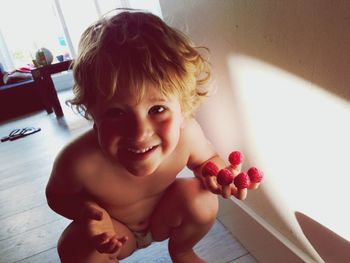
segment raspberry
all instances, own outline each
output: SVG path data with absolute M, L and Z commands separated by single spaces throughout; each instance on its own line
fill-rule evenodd
M 234 179 L 234 183 L 237 188 L 240 189 L 248 188 L 250 184 L 250 180 L 248 175 L 246 173 L 242 172 L 238 174 Z
M 218 174 L 219 170 L 219 169 L 216 165 L 216 164 L 210 161 L 208 162 L 207 162 L 204 166 L 202 170 L 202 176 L 205 177 L 212 176 L 216 176 Z
M 255 167 L 251 167 L 247 172 L 247 173 L 249 177 L 251 182 L 254 183 L 258 183 L 262 181 L 263 175 L 262 171 L 261 171 Z
M 232 166 L 233 165 L 238 165 L 242 163 L 244 158 L 243 154 L 241 152 L 237 151 L 232 151 L 234 152 L 230 152 L 232 153 L 230 154 L 228 159 Z
M 231 171 L 225 168 L 223 169 L 221 169 L 217 175 L 217 182 L 221 185 L 228 185 L 232 183 L 234 177 Z

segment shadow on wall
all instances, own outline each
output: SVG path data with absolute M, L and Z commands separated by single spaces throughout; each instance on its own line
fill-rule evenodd
M 330 263 L 340 263 L 345 262 L 350 259 L 350 242 L 349 242 L 327 228 L 311 218 L 304 214 L 300 212 L 295 212 L 295 216 L 305 235 L 314 248 L 324 260 L 325 262 Z

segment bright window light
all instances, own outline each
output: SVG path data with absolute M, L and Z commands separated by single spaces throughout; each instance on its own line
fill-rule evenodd
M 78 42 L 83 31 L 100 16 L 116 8 L 126 7 L 145 10 L 149 11 L 162 18 L 160 5 L 158 0 L 73 0 L 35 0 L 31 1 L 13 0 L 11 1 L 1 1 L 0 18 L 0 59 L 5 60 L 0 62 L 4 64 L 5 68 L 9 71 L 26 65 L 31 64 L 37 50 L 42 47 L 46 47 L 53 53 L 54 57 L 65 54 L 70 57 L 74 57 L 77 51 Z

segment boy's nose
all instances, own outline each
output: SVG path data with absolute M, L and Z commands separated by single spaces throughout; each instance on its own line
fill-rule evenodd
M 134 125 L 133 130 L 130 135 L 132 136 L 134 141 L 139 142 L 145 141 L 152 136 L 153 132 L 153 128 L 151 124 L 147 120 L 143 119 L 137 119 L 136 117 Z

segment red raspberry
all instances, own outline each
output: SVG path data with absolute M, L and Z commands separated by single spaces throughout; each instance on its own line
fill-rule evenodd
M 240 189 L 248 188 L 250 184 L 250 180 L 248 175 L 246 173 L 242 172 L 238 174 L 234 179 L 234 183 L 237 188 Z
M 204 165 L 204 166 L 202 170 L 202 176 L 205 177 L 212 176 L 216 176 L 218 174 L 219 170 L 219 169 L 216 164 L 210 161 L 208 162 Z
M 230 154 L 228 159 L 232 166 L 233 165 L 238 165 L 242 163 L 244 158 L 243 154 L 241 152 L 237 151 L 232 151 L 234 152 L 230 152 L 232 153 Z
M 251 182 L 253 183 L 257 183 L 261 182 L 263 178 L 263 174 L 262 171 L 261 171 L 255 167 L 251 167 L 247 172 L 247 173 L 249 177 Z
M 221 169 L 217 175 L 217 182 L 221 185 L 228 185 L 232 183 L 234 177 L 231 171 L 225 168 L 223 169 Z

